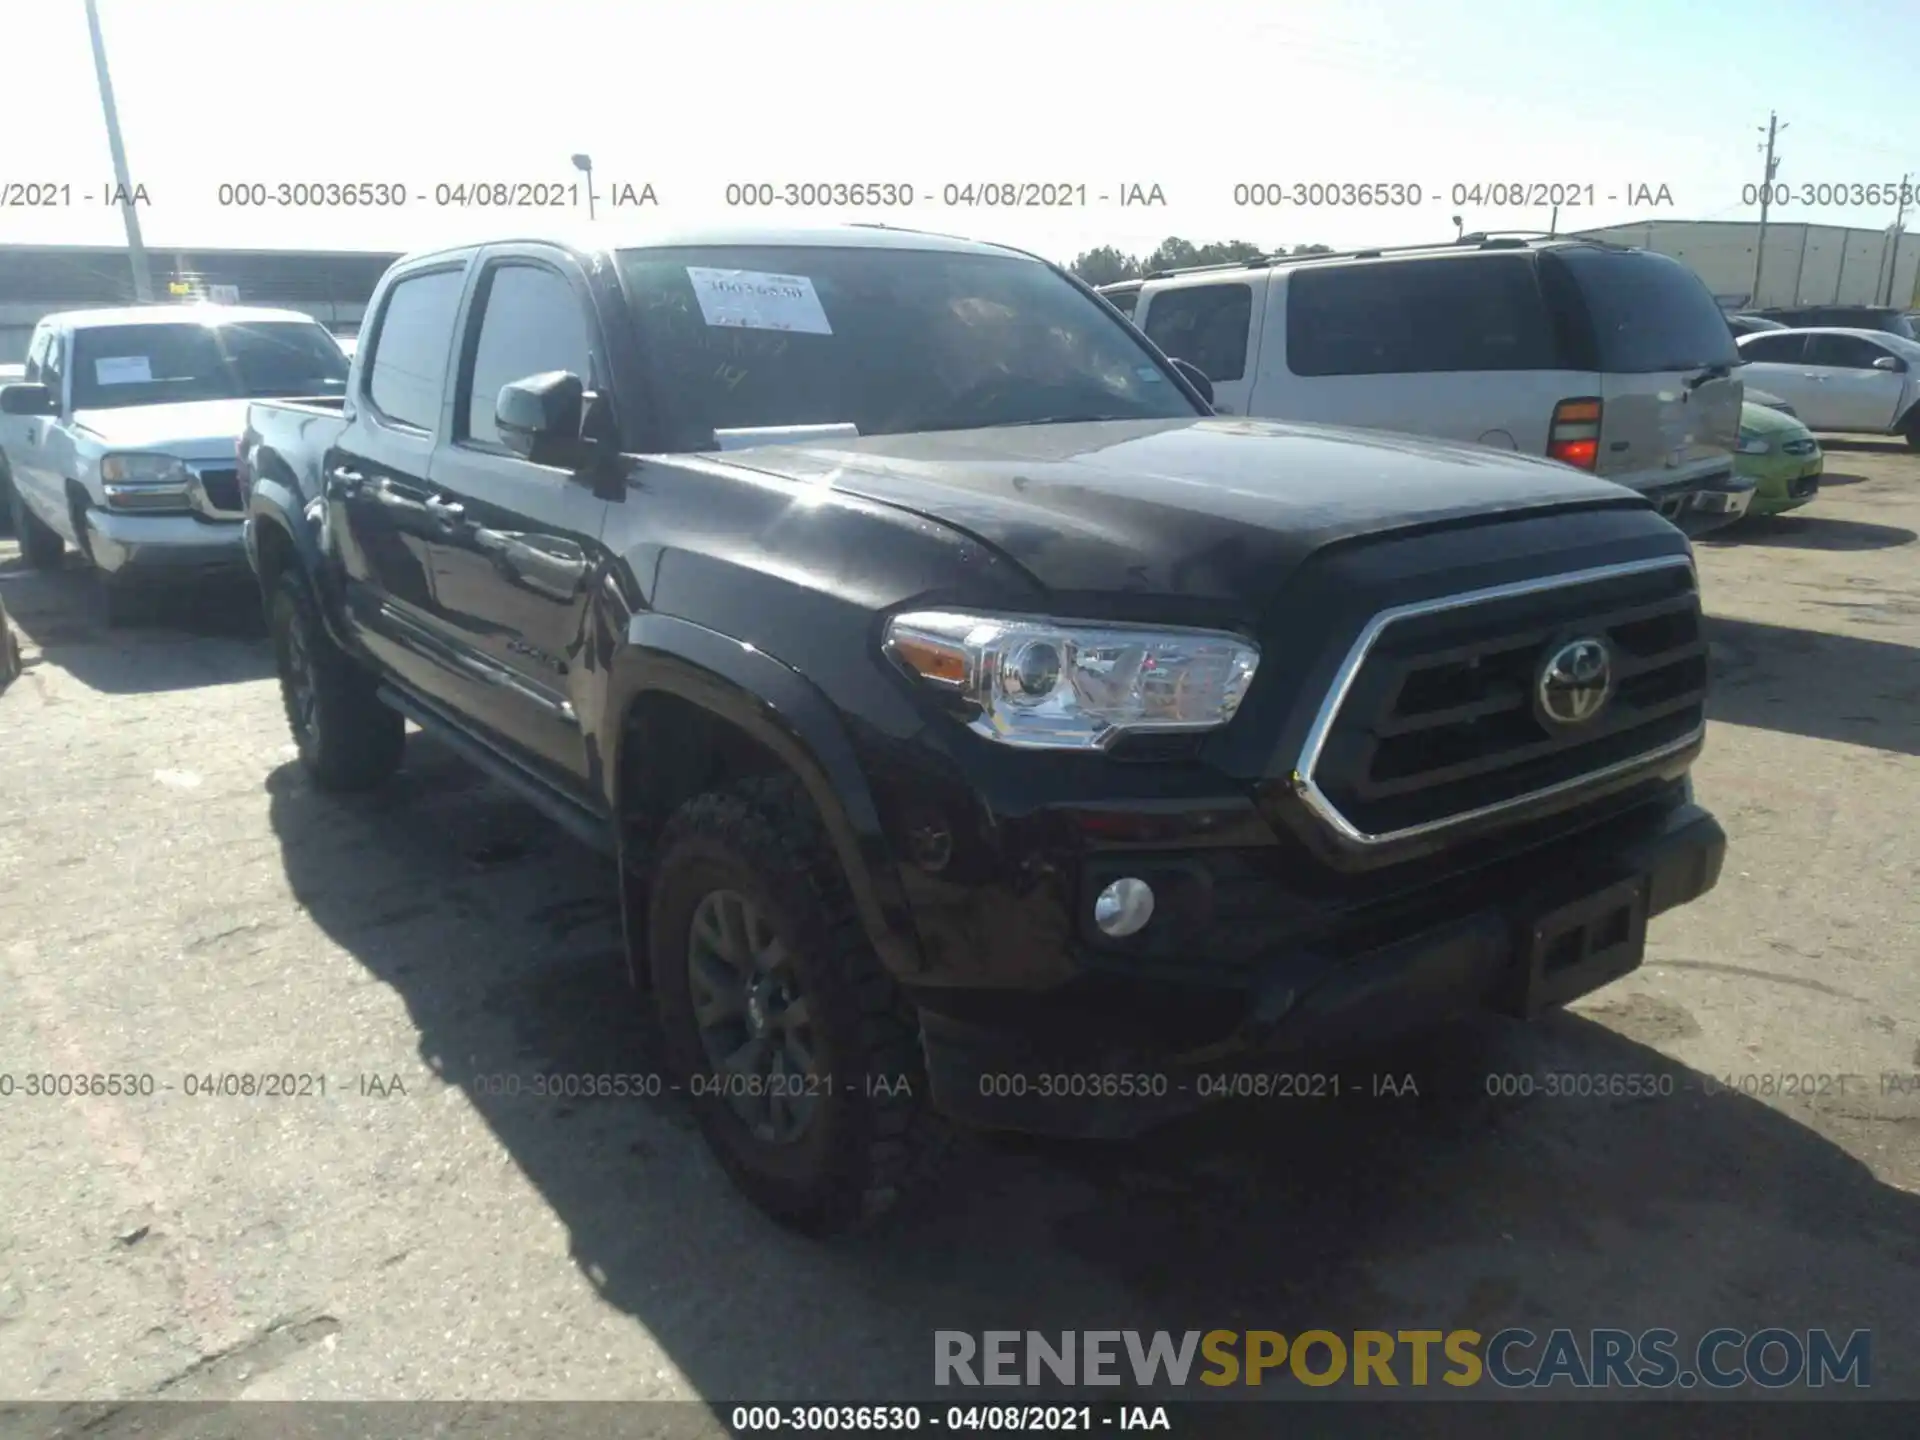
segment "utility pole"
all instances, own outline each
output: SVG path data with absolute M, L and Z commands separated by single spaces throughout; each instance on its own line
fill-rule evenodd
M 1789 127 L 1778 124 L 1776 112 L 1770 112 L 1765 149 L 1765 176 L 1760 199 L 1760 212 L 1752 293 L 1748 301 L 1749 306 L 1758 308 L 1760 301 L 1761 275 L 1772 188 L 1780 161 L 1775 156 L 1775 143 L 1778 131 Z M 1792 301 L 1797 304 L 1797 294 Z
M 1909 197 L 1910 175 L 1903 174 L 1901 184 L 1896 218 L 1891 231 L 1891 258 L 1887 268 L 1884 303 L 1891 305 L 1897 275 L 1905 213 Z
M 96 0 L 86 0 L 85 6 L 90 32 L 98 84 L 127 238 L 136 299 L 141 302 L 152 301 L 151 282 L 120 130 L 97 9 Z

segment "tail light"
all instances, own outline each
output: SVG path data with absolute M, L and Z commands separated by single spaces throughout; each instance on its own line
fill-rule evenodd
M 1602 404 L 1599 398 L 1575 398 L 1561 401 L 1556 405 L 1551 418 L 1546 453 L 1548 457 L 1590 471 L 1596 468 Z

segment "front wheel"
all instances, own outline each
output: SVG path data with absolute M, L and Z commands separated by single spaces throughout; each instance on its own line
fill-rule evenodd
M 23 559 L 31 568 L 45 570 L 59 568 L 64 555 L 65 544 L 59 533 L 43 522 L 27 506 L 17 487 L 10 483 L 7 488 L 9 507 Z
M 910 1184 L 930 1174 L 944 1146 L 945 1130 L 928 1109 L 917 1022 L 866 939 L 841 870 L 802 786 L 779 776 L 696 797 L 677 812 L 661 837 L 649 908 L 649 947 L 653 988 L 668 1055 L 706 1137 L 735 1184 L 777 1220 L 816 1236 L 857 1227 L 884 1214 Z
M 296 572 L 282 575 L 273 593 L 269 618 L 284 709 L 303 765 L 319 788 L 335 791 L 365 790 L 379 784 L 397 769 L 404 754 L 405 722 L 402 716 L 379 701 L 372 676 L 335 645 L 322 624 L 310 590 Z

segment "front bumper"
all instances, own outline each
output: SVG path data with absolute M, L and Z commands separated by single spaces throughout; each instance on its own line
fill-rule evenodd
M 115 512 L 94 508 L 85 512 L 89 549 L 95 566 L 112 576 L 179 575 L 244 571 L 247 564 L 242 525 L 237 521 L 207 521 L 192 515 L 149 515 Z
M 1741 466 L 1741 473 L 1756 482 L 1757 489 L 1749 513 L 1756 516 L 1777 514 L 1800 507 L 1817 497 L 1824 470 L 1824 455 L 1817 452 L 1808 458 L 1775 453 L 1751 458 L 1750 462 Z
M 1639 966 L 1648 919 L 1707 893 L 1717 881 L 1725 855 L 1725 832 L 1708 812 L 1684 802 L 1655 816 L 1626 816 L 1448 887 L 1422 909 L 1406 910 L 1398 933 L 1390 923 L 1262 953 L 1228 985 L 1196 954 L 1194 1000 L 1230 1022 L 1216 1035 L 1174 1038 L 1176 1004 L 1167 988 L 1143 989 L 1118 976 L 1092 977 L 1048 1007 L 1017 1001 L 997 1021 L 979 1007 L 922 1010 L 923 1043 L 934 1104 L 955 1119 L 984 1128 L 1087 1137 L 1123 1137 L 1194 1109 L 1277 1060 L 1375 1044 L 1465 1012 L 1487 1009 L 1527 1017 L 1587 994 Z M 1275 883 L 1269 905 L 1283 909 L 1289 901 Z M 1263 918 L 1250 913 L 1235 922 L 1257 931 Z

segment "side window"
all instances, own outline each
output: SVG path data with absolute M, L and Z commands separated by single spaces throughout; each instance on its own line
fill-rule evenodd
M 464 283 L 464 270 L 440 270 L 403 278 L 390 289 L 375 330 L 367 389 L 368 397 L 384 418 L 431 432 L 437 427 L 455 320 Z
M 592 340 L 582 300 L 564 276 L 542 266 L 508 262 L 493 269 L 488 280 L 479 329 L 455 425 L 455 439 L 493 445 L 500 443 L 494 415 L 499 394 L 504 385 L 536 374 L 565 370 L 579 375 L 589 388 L 593 388 Z
M 1214 382 L 1235 381 L 1244 378 L 1252 311 L 1252 286 L 1242 283 L 1195 286 L 1164 290 L 1152 298 L 1144 332 L 1165 354 L 1194 364 Z
M 1857 336 L 1834 334 L 1815 334 L 1808 341 L 1807 364 L 1852 369 L 1871 369 L 1876 361 L 1891 354 L 1889 350 Z
M 39 383 L 43 368 L 43 357 L 51 333 L 49 329 L 42 327 L 35 332 L 31 338 L 24 366 L 23 377 L 24 381 L 30 383 Z
M 1105 297 L 1124 315 L 1133 317 L 1138 299 L 1139 291 L 1127 291 L 1129 292 L 1110 294 Z
M 1798 363 L 1802 358 L 1807 336 L 1797 333 L 1762 333 L 1739 347 L 1743 362 Z
M 1554 324 L 1531 261 L 1527 256 L 1454 256 L 1298 269 L 1288 279 L 1287 345 L 1289 369 L 1301 376 L 1500 371 L 1562 368 Z
M 63 391 L 65 362 L 63 336 L 56 330 L 50 331 L 41 364 L 41 382 L 51 391 L 57 400 L 62 397 Z

